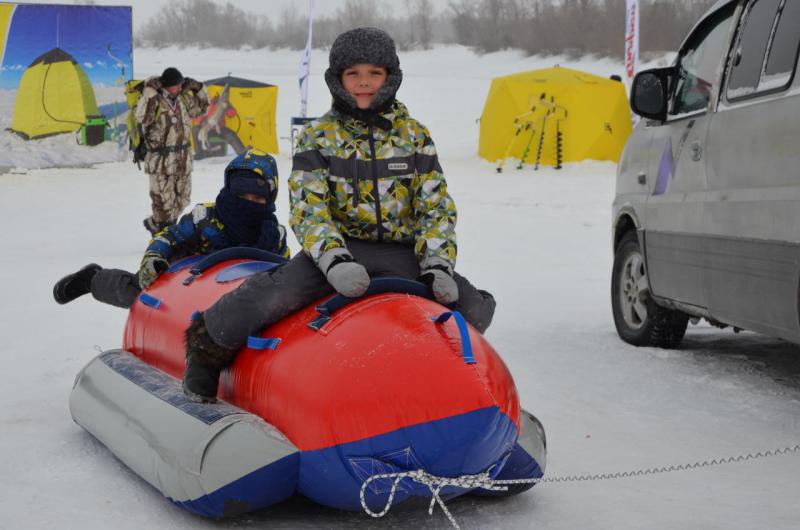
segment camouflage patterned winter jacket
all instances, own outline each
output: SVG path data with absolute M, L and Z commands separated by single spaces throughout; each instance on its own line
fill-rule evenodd
M 334 110 L 306 125 L 297 140 L 292 172 L 289 178 L 290 202 L 290 225 L 306 253 L 317 263 L 323 253 L 334 248 L 345 247 L 343 236 L 369 241 L 392 241 L 413 243 L 421 268 L 444 261 L 452 269 L 455 265 L 457 250 L 455 228 L 457 215 L 455 204 L 447 192 L 447 187 L 429 131 L 409 115 L 404 104 L 397 102 L 383 116 L 384 128 L 341 116 Z
M 136 121 L 142 125 L 147 148 L 145 159 L 145 171 L 149 174 L 159 174 L 183 176 L 191 174 L 192 169 L 191 142 L 191 132 L 192 118 L 205 114 L 209 104 L 208 94 L 205 86 L 197 91 L 185 89 L 177 98 L 172 99 L 160 83 L 158 77 L 152 77 L 145 81 L 145 86 L 135 112 Z

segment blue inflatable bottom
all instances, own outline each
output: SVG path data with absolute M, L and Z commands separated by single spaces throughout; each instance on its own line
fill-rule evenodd
M 490 478 L 537 478 L 542 476 L 542 471 L 532 456 L 516 443 L 518 431 L 513 422 L 495 406 L 452 417 L 401 429 L 368 439 L 319 450 L 302 452 L 298 491 L 314 501 L 334 508 L 357 511 L 362 510 L 360 495 L 362 484 L 372 476 L 422 469 L 433 475 L 444 477 L 456 477 L 481 473 L 493 468 Z M 370 509 L 381 510 L 386 504 L 395 479 L 388 478 L 371 481 L 365 492 L 365 500 Z M 413 496 L 431 497 L 430 488 L 405 477 L 399 483 L 394 499 L 395 505 Z M 442 490 L 441 497 L 459 496 L 471 491 L 448 486 Z M 475 443 L 476 433 L 486 433 L 480 443 Z
M 187 501 L 172 501 L 177 505 L 202 516 L 218 518 L 251 511 L 256 507 L 265 507 L 285 499 L 296 490 L 314 501 L 334 508 L 358 511 L 363 509 L 360 498 L 361 485 L 372 476 L 424 469 L 431 474 L 443 477 L 455 477 L 480 473 L 494 467 L 489 477 L 498 480 L 541 478 L 543 472 L 538 462 L 517 442 L 517 426 L 495 406 L 454 417 L 406 428 L 372 438 L 324 449 L 293 454 L 260 469 L 203 497 Z M 365 501 L 371 510 L 383 510 L 395 480 L 391 478 L 372 480 L 365 492 Z M 516 494 L 531 488 L 533 483 L 512 485 L 505 491 L 492 491 L 479 488 L 470 490 L 447 486 L 440 493 L 441 498 L 451 498 L 469 493 L 485 496 L 504 496 Z M 430 498 L 431 490 L 409 478 L 403 478 L 399 482 L 393 502 L 400 503 L 414 496 Z M 474 432 L 492 433 L 468 455 L 463 454 L 458 443 L 474 443 Z
M 295 453 L 251 473 L 205 496 L 193 500 L 179 501 L 171 499 L 173 503 L 196 514 L 212 518 L 230 517 L 266 507 L 286 499 L 292 495 L 296 489 L 298 474 L 299 454 Z

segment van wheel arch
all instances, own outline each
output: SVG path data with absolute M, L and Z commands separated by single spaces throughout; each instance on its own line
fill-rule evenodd
M 627 234 L 628 232 L 632 232 L 636 233 L 638 226 L 633 217 L 627 213 L 623 213 L 616 221 L 614 229 L 613 250 L 616 251 L 622 240 Z
M 652 346 L 666 348 L 678 347 L 683 338 L 688 325 L 689 315 L 680 311 L 659 306 L 653 299 L 650 293 L 648 278 L 636 231 L 630 230 L 623 233 L 616 247 L 611 282 L 611 297 L 613 318 L 618 334 L 622 340 L 636 346 Z

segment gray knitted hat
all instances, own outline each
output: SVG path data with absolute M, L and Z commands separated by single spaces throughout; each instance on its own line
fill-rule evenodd
M 364 27 L 347 31 L 339 35 L 335 40 L 331 48 L 329 58 L 329 67 L 325 73 L 325 79 L 335 103 L 343 104 L 351 109 L 358 110 L 356 101 L 346 92 L 341 83 L 341 74 L 348 67 L 355 64 L 364 63 L 379 65 L 387 68 L 388 74 L 386 82 L 376 94 L 369 108 L 376 110 L 383 109 L 394 101 L 394 97 L 402 81 L 402 75 L 394 41 L 388 33 L 380 29 L 371 27 Z

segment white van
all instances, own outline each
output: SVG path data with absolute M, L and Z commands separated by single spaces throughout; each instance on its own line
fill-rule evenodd
M 611 286 L 613 315 L 620 338 L 634 345 L 674 347 L 682 340 L 689 319 L 701 317 L 716 325 L 742 328 L 800 343 L 800 81 L 796 75 L 800 42 L 800 0 L 720 0 L 704 16 L 682 44 L 674 66 L 640 72 L 633 81 L 630 106 L 641 118 L 626 146 L 619 165 L 613 209 L 613 246 L 615 255 Z

